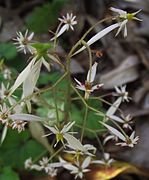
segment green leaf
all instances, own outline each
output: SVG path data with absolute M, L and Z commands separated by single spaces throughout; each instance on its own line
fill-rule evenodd
M 0 148 L 0 154 L 2 154 L 2 156 L 0 156 L 0 164 L 3 165 L 8 166 L 12 166 L 16 168 L 23 169 L 24 167 L 24 161 L 30 157 L 34 158 L 33 159 L 40 155 L 44 150 L 43 146 L 42 146 L 34 140 L 30 139 L 29 140 L 30 136 L 28 131 L 21 132 L 19 135 L 18 132 L 9 129 L 7 136 L 7 137 Z
M 17 51 L 15 46 L 11 43 L 1 43 L 0 46 L 0 58 L 4 58 L 8 60 L 14 59 L 17 55 Z
M 1 170 L 0 175 L 0 180 L 19 180 L 20 179 L 17 173 L 10 168 L 12 167 L 7 166 L 9 167 L 5 167 Z
M 51 25 L 52 27 L 58 20 L 58 15 L 62 6 L 68 1 L 66 0 L 56 0 L 51 3 L 47 3 L 40 7 L 36 7 L 33 11 L 28 17 L 26 20 L 27 26 L 30 29 L 36 33 L 40 33 L 47 32 Z
M 48 43 L 33 43 L 32 45 L 35 49 L 36 47 L 36 49 L 39 53 L 43 53 L 47 52 L 48 49 L 52 48 L 52 44 Z
M 84 135 L 90 138 L 95 138 L 94 133 L 90 132 L 93 131 L 94 132 L 95 130 L 99 131 L 104 128 L 102 126 L 99 122 L 100 121 L 104 120 L 103 119 L 101 116 L 97 116 L 94 111 L 89 111 L 88 113 L 86 125 L 86 129 L 90 129 L 92 131 L 87 130 L 85 130 L 85 134 Z M 75 105 L 72 106 L 71 116 L 72 120 L 74 120 L 76 123 L 77 124 L 81 126 L 83 125 L 84 116 L 85 112 L 85 108 L 83 104 L 78 104 L 77 106 Z M 103 111 L 101 102 L 98 100 L 90 100 L 90 98 L 87 102 L 90 106 L 96 109 Z

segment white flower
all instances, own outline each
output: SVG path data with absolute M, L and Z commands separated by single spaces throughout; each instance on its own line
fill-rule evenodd
M 91 161 L 91 158 L 90 157 L 86 157 L 82 163 L 80 164 L 81 163 L 77 161 L 76 160 L 75 165 L 73 165 L 67 162 L 67 164 L 63 165 L 64 168 L 70 171 L 71 174 L 75 174 L 75 179 L 79 177 L 81 179 L 83 178 L 84 174 L 85 173 L 90 171 L 91 170 L 86 168 L 90 165 Z M 61 158 L 60 157 L 60 162 L 65 162 L 66 164 L 66 161 Z
M 61 162 L 49 163 L 49 159 L 47 157 L 43 157 L 42 160 L 39 161 L 39 164 L 33 164 L 32 159 L 30 158 L 25 161 L 25 168 L 28 169 L 40 171 L 44 170 L 45 172 L 46 173 L 52 177 L 56 176 L 58 171 L 58 169 L 56 168 L 63 167 L 64 164 L 66 164 L 65 162 Z
M 58 171 L 58 169 L 55 169 L 61 167 L 66 163 L 61 162 L 49 163 L 49 161 L 47 157 L 43 157 L 43 159 L 39 161 L 39 163 L 41 167 L 41 169 L 45 171 L 46 173 L 52 177 L 56 176 Z
M 116 93 L 113 93 L 114 97 L 115 96 L 123 97 L 122 98 L 123 103 L 125 101 L 129 102 L 130 99 L 131 101 L 131 97 L 129 97 L 129 94 L 126 90 L 126 85 L 124 86 L 122 86 L 118 88 L 117 86 L 115 87 Z
M 93 86 L 93 82 L 95 78 L 97 67 L 98 63 L 96 62 L 95 62 L 92 67 L 91 70 L 88 71 L 87 78 L 85 82 L 85 84 L 83 84 L 79 81 L 76 79 L 74 80 L 79 84 L 75 87 L 83 91 L 85 91 L 85 99 L 88 99 L 91 92 L 92 92 L 97 89 L 98 89 L 104 85 L 102 84 L 98 84 Z
M 8 79 L 6 80 L 11 79 L 11 70 L 7 68 L 6 67 L 3 71 L 3 75 L 4 79 Z
M 49 170 L 49 165 L 48 167 L 49 163 L 49 161 L 47 157 L 43 157 L 42 160 L 39 161 L 39 163 L 42 169 L 44 169 L 47 174 Z
M 73 16 L 72 12 L 71 14 L 67 13 L 66 18 L 65 16 L 61 16 L 63 17 L 58 19 L 63 23 L 66 24 L 70 25 L 69 26 L 69 29 L 70 27 L 73 31 L 74 30 L 73 26 L 77 24 L 77 21 L 75 20 L 76 16 Z
M 0 121 L 3 125 L 4 124 L 8 125 L 9 124 L 8 115 L 10 115 L 6 112 L 8 112 L 8 108 L 5 103 L 2 105 L 0 105 Z
M 51 127 L 47 125 L 44 126 L 49 129 L 52 133 L 51 133 L 44 136 L 52 135 L 51 134 L 53 133 L 54 134 L 56 135 L 56 142 L 54 146 L 55 148 L 57 144 L 60 140 L 64 146 L 64 139 L 67 140 L 68 140 L 69 137 L 70 142 L 72 138 L 73 140 L 73 136 L 71 134 L 75 132 L 69 132 L 70 128 L 71 129 L 75 122 L 69 122 L 68 124 L 64 125 L 64 127 L 60 130 L 57 126 Z
M 19 133 L 25 130 L 25 126 L 27 123 L 27 122 L 19 120 L 15 120 L 17 121 L 13 121 L 11 124 L 12 129 L 17 129 Z
M 6 88 L 3 82 L 1 83 L 0 94 L 0 99 L 4 100 L 8 95 L 9 94 L 8 87 L 9 89 L 9 84 L 7 84 Z
M 102 122 L 99 122 L 102 124 L 113 134 L 119 138 L 119 139 L 123 141 L 124 142 L 117 143 L 116 145 L 126 146 L 130 147 L 134 147 L 135 144 L 137 144 L 137 142 L 139 139 L 139 138 L 137 135 L 135 138 L 135 131 L 133 131 L 131 135 L 130 136 L 130 137 L 127 135 L 122 134 L 121 132 L 111 126 L 108 125 Z
M 143 20 L 136 18 L 138 17 L 135 17 L 141 10 L 138 11 L 133 13 L 126 13 L 128 12 L 120 9 L 119 9 L 111 7 L 110 10 L 118 14 L 118 16 L 120 19 L 120 26 L 116 34 L 116 37 L 120 32 L 120 31 L 124 30 L 124 37 L 127 37 L 127 26 L 126 26 L 128 22 L 128 21 L 132 20 L 136 20 L 141 21 Z
M 125 117 L 124 115 L 121 115 L 121 118 L 116 116 L 115 115 L 111 116 L 111 120 L 112 119 L 118 122 L 123 124 L 123 128 L 129 129 L 132 130 L 131 126 L 130 125 L 132 122 L 132 118 L 130 114 Z
M 59 18 L 60 22 L 63 24 L 64 24 L 60 29 L 56 35 L 50 40 L 52 41 L 56 38 L 57 38 L 63 34 L 64 32 L 69 30 L 70 29 L 74 30 L 73 26 L 77 24 L 77 21 L 75 20 L 76 16 L 73 16 L 72 12 L 71 14 L 69 14 L 67 13 L 66 17 L 64 16 L 61 17 L 63 18 Z
M 124 141 L 124 142 L 117 143 L 116 145 L 126 146 L 130 147 L 134 147 L 134 145 L 136 145 L 139 139 L 139 136 L 136 136 L 135 138 L 135 131 L 133 131 L 131 135 L 129 136 L 131 137 L 126 137 Z
M 110 154 L 108 153 L 104 153 L 103 156 L 104 156 L 102 160 L 95 160 L 91 162 L 94 164 L 99 164 L 104 165 L 110 167 L 108 166 L 112 166 L 111 165 L 114 161 L 114 159 L 110 158 Z
M 18 42 L 14 43 L 14 44 L 18 45 L 17 49 L 19 50 L 17 51 L 24 51 L 25 55 L 27 52 L 27 51 L 31 52 L 31 40 L 33 39 L 34 33 L 33 32 L 28 35 L 28 31 L 27 29 L 24 35 L 20 32 L 21 31 L 17 32 L 17 38 L 12 39 Z
M 14 113 L 15 114 L 10 114 L 9 113 L 8 118 L 12 120 L 12 123 L 9 125 L 13 128 L 11 129 L 17 129 L 19 133 L 25 130 L 25 125 L 28 123 L 25 121 L 43 121 L 44 119 L 34 115 L 28 114 L 22 114 L 24 113 L 20 114 Z
M 24 164 L 26 170 L 27 169 L 31 168 L 32 164 L 33 164 L 31 156 L 28 160 L 27 158 Z

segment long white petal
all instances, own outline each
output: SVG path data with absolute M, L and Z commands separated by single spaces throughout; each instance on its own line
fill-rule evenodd
M 56 36 L 55 36 L 51 39 L 49 40 L 52 41 L 56 38 L 57 38 L 63 34 L 67 29 L 68 31 L 69 26 L 70 25 L 66 24 L 63 26 L 62 27 L 59 31 Z
M 119 23 L 116 23 L 114 24 L 110 26 L 109 26 L 101 31 L 95 35 L 88 41 L 87 42 L 88 47 L 89 46 L 96 42 L 97 41 L 110 32 L 118 27 L 119 27 Z M 73 54 L 75 55 L 79 53 L 85 49 L 87 48 L 84 46 L 81 48 L 76 52 Z
M 23 114 L 12 114 L 7 117 L 13 120 L 17 120 L 30 121 L 41 121 L 46 120 L 42 118 L 34 115 L 29 114 L 25 114 L 21 113 Z
M 120 132 L 116 129 L 102 122 L 99 122 L 106 127 L 109 131 L 115 135 L 120 139 L 124 141 L 125 141 L 125 136 Z
M 87 76 L 87 81 L 91 83 L 94 81 L 96 73 L 98 63 L 96 61 L 91 68 L 92 69 L 89 69 Z
M 29 74 L 32 66 L 34 63 L 36 59 L 34 58 L 28 65 L 19 75 L 16 80 L 14 84 L 10 90 L 10 95 L 25 81 Z
M 115 36 L 117 36 L 120 32 L 125 26 L 127 24 L 128 20 L 127 19 L 119 23 L 119 28 Z
M 25 97 L 31 95 L 33 92 L 35 87 L 40 74 L 41 64 L 42 66 L 42 62 L 43 61 L 39 60 L 31 67 L 31 70 L 28 76 L 25 80 L 23 84 L 23 97 Z
M 120 105 L 122 101 L 122 97 L 119 97 L 111 106 L 108 110 L 106 114 L 106 115 L 110 117 L 111 116 L 114 114 Z

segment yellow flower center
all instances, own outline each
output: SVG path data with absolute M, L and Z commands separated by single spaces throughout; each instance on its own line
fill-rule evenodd
M 127 19 L 129 20 L 133 20 L 134 16 L 134 14 L 132 13 L 127 13 Z
M 58 142 L 60 141 L 63 142 L 63 134 L 59 133 L 57 133 L 56 136 L 57 143 Z

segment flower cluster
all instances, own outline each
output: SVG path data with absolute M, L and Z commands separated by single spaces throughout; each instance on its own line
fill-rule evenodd
M 63 166 L 65 163 L 61 162 L 49 163 L 49 159 L 47 157 L 43 157 L 42 160 L 39 161 L 39 164 L 37 164 L 33 163 L 32 158 L 27 159 L 25 162 L 25 168 L 27 169 L 41 171 L 45 171 L 45 173 L 46 173 L 52 177 L 56 176 L 58 171 L 58 168 Z

